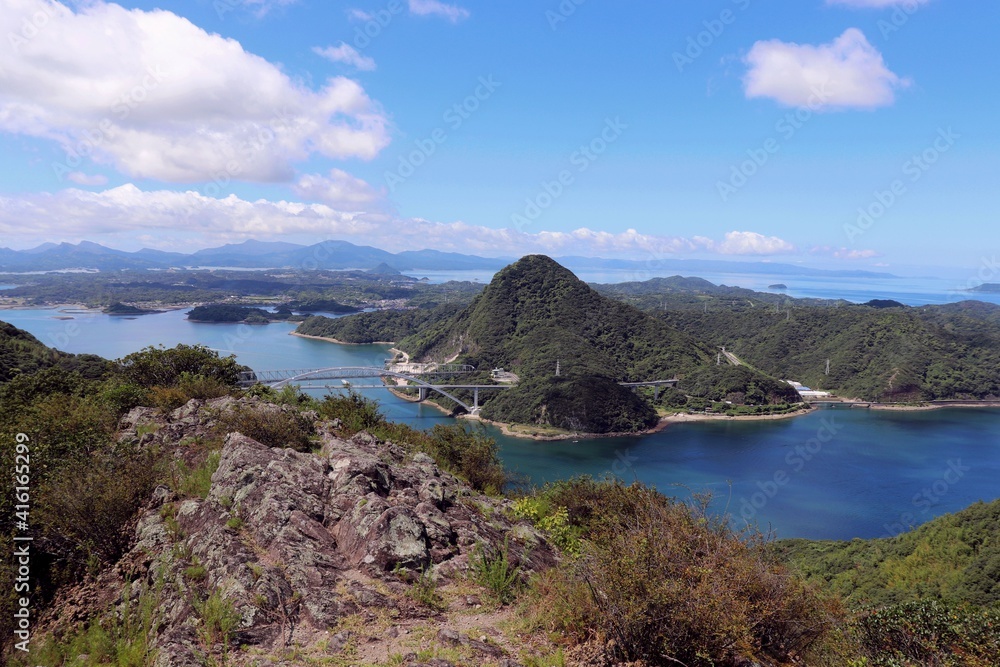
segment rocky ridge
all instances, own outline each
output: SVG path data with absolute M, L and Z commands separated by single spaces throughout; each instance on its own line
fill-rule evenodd
M 134 546 L 114 568 L 62 594 L 46 624 L 51 628 L 66 628 L 112 608 L 119 615 L 133 613 L 141 596 L 153 594 L 158 609 L 150 633 L 158 667 L 197 667 L 213 664 L 274 666 L 308 664 L 453 664 L 438 655 L 466 656 L 466 664 L 514 665 L 525 647 L 497 627 L 510 620 L 511 611 L 484 606 L 481 592 L 466 576 L 472 560 L 503 548 L 523 576 L 554 564 L 558 554 L 533 527 L 510 518 L 503 500 L 480 495 L 425 455 L 362 432 L 347 440 L 338 436 L 338 422 L 315 421 L 319 450 L 315 453 L 268 447 L 237 432 L 226 434 L 207 497 L 183 498 L 166 486 L 158 487 L 136 523 Z M 194 400 L 165 416 L 150 408 L 137 408 L 122 419 L 120 439 L 147 447 L 165 447 L 178 459 L 190 458 L 200 442 L 215 432 L 219 416 L 229 409 L 293 410 L 251 399 L 226 397 L 205 402 Z M 432 581 L 438 604 L 416 599 L 411 591 L 418 580 Z

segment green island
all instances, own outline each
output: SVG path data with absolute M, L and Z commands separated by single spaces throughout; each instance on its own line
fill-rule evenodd
M 30 452 L 33 610 L 47 620 L 32 638 L 29 654 L 17 651 L 15 569 L 0 567 L 0 628 L 4 665 L 251 665 L 267 654 L 293 665 L 401 664 L 413 641 L 435 641 L 415 659 L 465 665 L 625 664 L 711 666 L 923 666 L 986 667 L 1000 662 L 1000 502 L 980 503 L 891 538 L 845 542 L 771 541 L 754 527 L 736 528 L 730 517 L 709 513 L 707 496 L 690 505 L 637 483 L 579 478 L 530 489 L 517 484 L 499 463 L 496 444 L 473 425 L 436 426 L 426 432 L 388 421 L 373 403 L 355 394 L 313 399 L 293 389 L 237 388 L 241 365 L 201 346 L 151 347 L 115 361 L 54 351 L 26 332 L 0 325 L 0 435 Z M 682 361 L 658 360 L 652 368 L 682 372 L 708 352 L 664 323 L 579 287 L 548 260 L 532 257 L 485 291 L 472 307 L 446 317 L 411 345 L 452 354 L 463 336 L 469 345 L 499 342 L 491 361 L 518 354 L 537 364 L 526 352 L 546 333 L 560 349 L 582 355 L 558 381 L 532 383 L 527 391 L 556 396 L 560 383 L 619 377 L 600 367 L 629 369 L 638 359 L 601 348 L 601 336 L 629 325 L 637 343 L 665 336 Z M 483 318 L 483 301 L 499 306 L 525 272 L 548 274 L 547 289 L 577 291 L 592 310 L 572 314 L 550 299 L 552 316 L 520 331 L 506 318 Z M 19 517 L 11 476 L 0 494 L 0 549 L 13 554 Z M 488 637 L 464 633 L 470 612 L 493 629 Z M 616 410 L 632 419 L 645 413 L 624 393 Z M 0 449 L 2 465 L 14 470 L 17 447 Z M 575 338 L 552 324 L 571 317 Z M 289 622 L 301 627 L 294 644 L 287 640 Z M 521 313 L 525 303 L 512 301 L 507 312 Z
M 379 311 L 335 319 L 319 316 L 308 319 L 297 328 L 298 333 L 349 343 L 392 341 L 415 362 L 466 363 L 482 369 L 468 381 L 489 384 L 491 368 L 508 368 L 520 378 L 515 388 L 480 396 L 481 417 L 497 422 L 537 427 L 539 437 L 576 433 L 621 433 L 652 429 L 660 418 L 679 413 L 759 417 L 793 413 L 804 408 L 798 394 L 785 380 L 793 380 L 843 398 L 890 404 L 931 404 L 936 401 L 996 402 L 1000 397 L 1000 307 L 976 301 L 911 308 L 890 300 L 874 300 L 864 304 L 788 297 L 723 286 L 696 278 L 658 278 L 643 282 L 589 286 L 546 256 L 529 256 L 504 269 L 467 305 Z M 676 387 L 626 389 L 618 383 L 678 379 Z M 435 400 L 451 411 L 457 405 L 445 398 Z M 455 392 L 460 399 L 471 399 L 468 392 Z

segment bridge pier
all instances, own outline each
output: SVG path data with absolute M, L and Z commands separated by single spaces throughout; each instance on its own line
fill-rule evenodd
M 419 387 L 418 392 L 418 400 L 421 402 L 426 400 L 428 396 L 428 388 L 424 387 Z
M 478 387 L 473 390 L 474 394 L 473 413 L 478 413 L 479 407 L 479 391 Z

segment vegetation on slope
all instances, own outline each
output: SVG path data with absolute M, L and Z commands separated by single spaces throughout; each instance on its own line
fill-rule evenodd
M 481 368 L 503 367 L 518 373 L 521 383 L 487 400 L 482 415 L 487 418 L 507 422 L 537 423 L 593 432 L 640 429 L 656 421 L 652 411 L 641 399 L 612 385 L 621 381 L 672 378 L 708 361 L 708 351 L 697 342 L 641 312 L 600 295 L 547 256 L 528 256 L 502 270 L 470 305 L 455 316 L 423 329 L 399 343 L 415 359 L 445 360 L 455 358 Z
M 793 540 L 779 542 L 776 546 L 781 556 L 810 580 L 822 582 L 852 606 L 896 604 L 932 600 L 944 603 L 992 606 L 1000 605 L 1000 500 L 989 503 L 978 502 L 959 512 L 940 517 L 913 530 L 890 538 L 844 542 Z
M 72 355 L 47 347 L 31 334 L 5 322 L 0 322 L 0 383 L 5 383 L 20 375 L 27 375 L 49 368 L 55 368 L 64 374 L 77 372 L 89 377 L 99 375 L 106 370 L 106 361 L 94 355 Z
M 902 401 L 960 398 L 1000 398 L 1000 307 L 978 302 L 917 308 L 856 305 L 837 307 L 798 307 L 779 312 L 757 308 L 741 312 L 721 311 L 674 311 L 662 313 L 663 319 L 682 330 L 717 345 L 722 345 L 756 368 L 777 377 L 800 380 L 809 386 L 869 400 Z M 830 362 L 829 376 L 825 372 L 828 358 Z
M 497 598 L 520 606 L 528 630 L 543 630 L 564 645 L 598 641 L 614 660 L 644 660 L 650 665 L 726 666 L 807 664 L 813 667 L 914 667 L 930 664 L 959 667 L 1000 665 L 1000 566 L 1000 502 L 977 505 L 890 540 L 842 543 L 783 542 L 772 548 L 755 531 L 735 532 L 725 517 L 712 516 L 639 485 L 583 479 L 557 483 L 518 498 L 510 511 L 530 519 L 564 550 L 563 562 L 522 587 L 499 551 L 472 564 L 474 575 L 502 586 Z M 238 392 L 232 384 L 241 367 L 200 346 L 148 349 L 111 364 L 92 377 L 53 366 L 0 383 L 0 438 L 13 443 L 18 432 L 29 435 L 32 449 L 32 611 L 42 613 L 61 587 L 115 564 L 127 543 L 134 518 L 157 483 L 168 483 L 180 496 L 204 494 L 218 440 L 175 444 L 177 451 L 164 451 L 117 440 L 118 418 L 136 405 L 153 403 L 167 410 L 190 399 Z M 276 411 L 237 410 L 223 420 L 222 429 L 248 431 L 265 444 L 310 449 L 315 417 L 339 420 L 339 435 L 346 437 L 363 430 L 406 449 L 430 453 L 442 467 L 466 478 L 474 488 L 497 492 L 509 481 L 498 460 L 496 444 L 479 431 L 458 425 L 423 432 L 387 421 L 374 404 L 354 394 L 314 401 L 290 388 L 279 392 L 259 387 L 249 393 L 287 407 Z M 149 665 L 148 639 L 156 624 L 144 616 L 138 630 L 92 623 L 85 636 L 61 627 L 67 645 L 52 644 L 52 664 L 62 664 L 90 651 L 95 660 L 123 665 Z M 0 630 L 7 643 L 12 638 L 13 573 L 9 565 L 0 569 Z M 0 497 L 0 549 L 12 553 L 13 496 L 9 477 Z M 13 449 L 0 449 L 0 465 L 11 470 Z M 17 329 L 3 329 L 0 340 L 25 338 Z M 842 611 L 840 596 L 859 611 Z M 137 602 L 155 608 L 155 599 Z
M 460 307 L 456 304 L 444 304 L 431 308 L 414 308 L 402 310 L 385 310 L 358 314 L 352 317 L 332 318 L 317 316 L 310 317 L 300 324 L 296 332 L 302 334 L 329 338 L 348 343 L 363 344 L 378 342 L 397 342 L 433 324 L 451 317 L 457 313 Z
M 216 323 L 240 323 L 265 324 L 275 320 L 286 320 L 292 313 L 286 309 L 273 313 L 263 309 L 229 304 L 211 304 L 194 307 L 188 314 L 187 319 L 195 322 Z

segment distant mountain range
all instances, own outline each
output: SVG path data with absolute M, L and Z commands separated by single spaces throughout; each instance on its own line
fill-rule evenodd
M 131 252 L 113 249 L 87 240 L 79 243 L 46 243 L 31 249 L 17 251 L 0 247 L 0 272 L 10 273 L 80 269 L 107 271 L 164 269 L 174 267 L 229 267 L 247 269 L 285 268 L 290 269 L 371 269 L 407 271 L 499 270 L 517 258 L 489 258 L 427 249 L 394 253 L 369 246 L 360 246 L 344 241 L 326 241 L 311 245 L 250 240 L 241 243 L 183 253 L 147 249 Z M 574 270 L 628 270 L 653 273 L 678 272 L 693 274 L 701 272 L 751 273 L 755 274 L 871 278 L 892 278 L 892 274 L 862 271 L 824 270 L 779 263 L 673 259 L 653 261 L 572 257 L 556 258 L 562 264 Z

